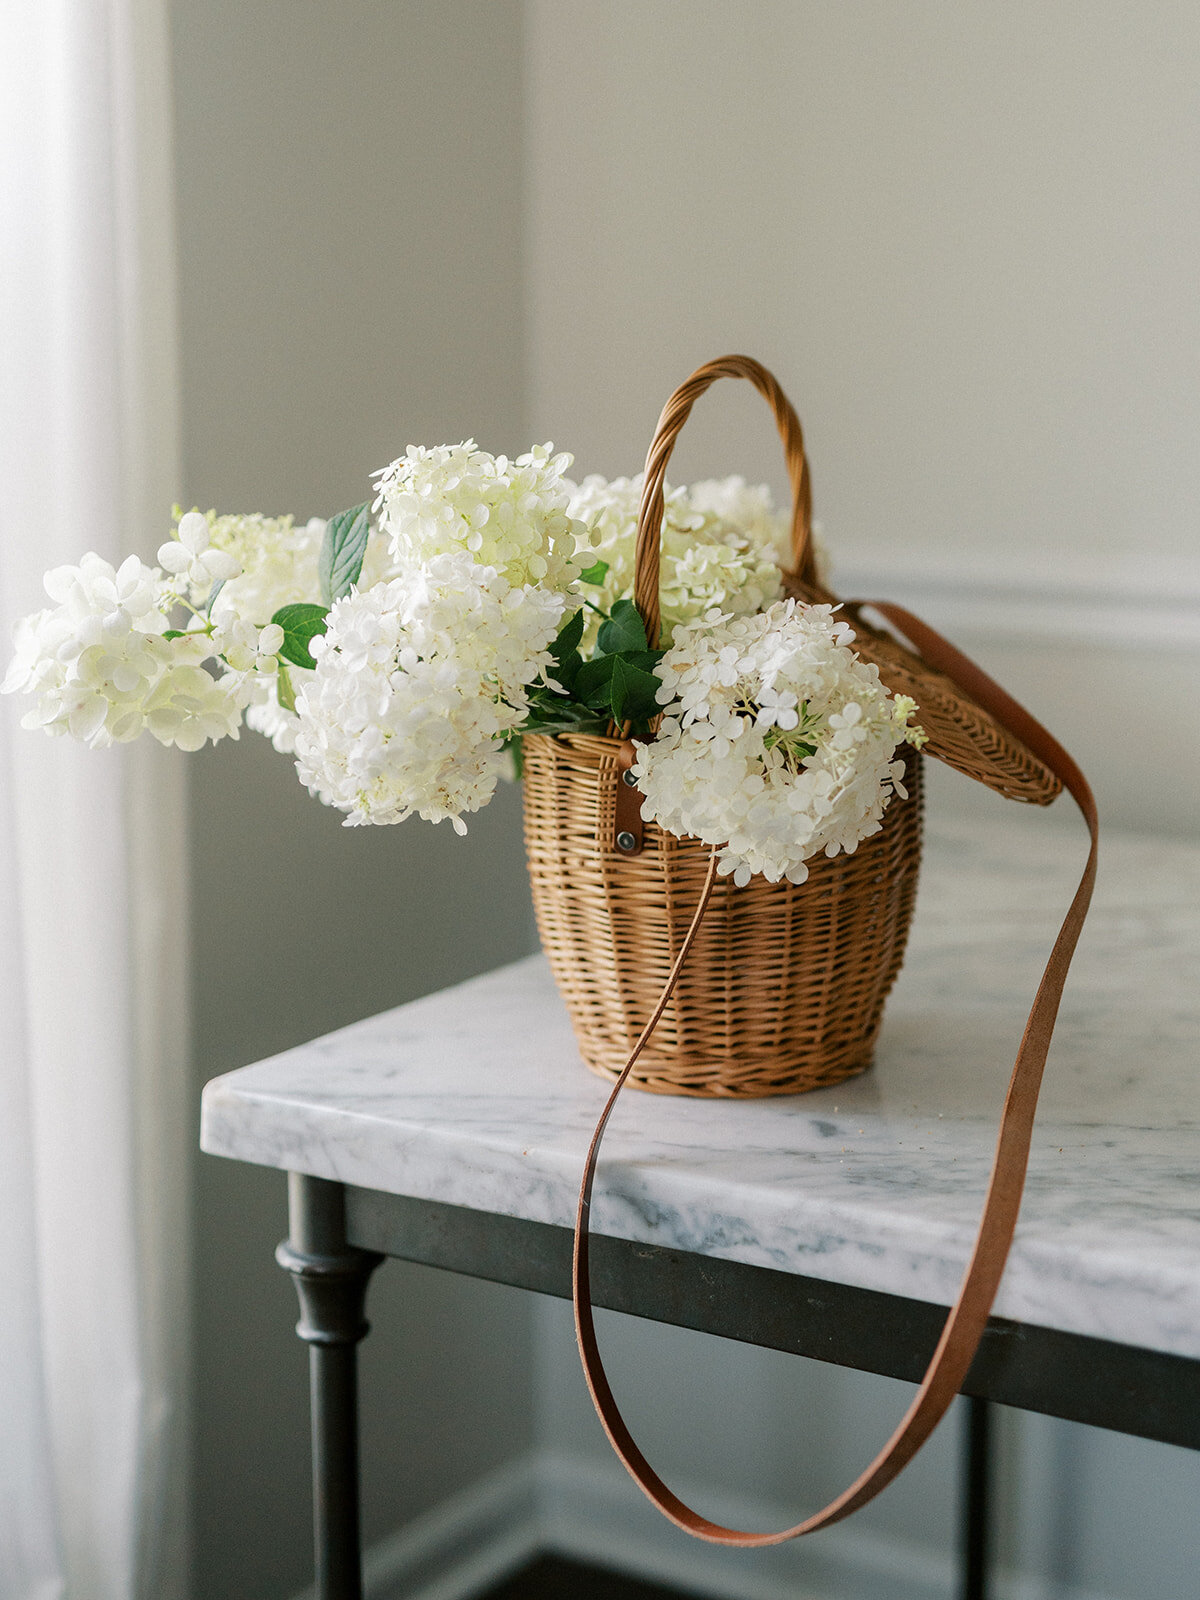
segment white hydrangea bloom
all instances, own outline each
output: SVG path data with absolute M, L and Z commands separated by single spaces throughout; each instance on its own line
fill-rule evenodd
M 737 531 L 749 541 L 750 547 L 764 553 L 782 569 L 789 570 L 793 567 L 790 515 L 779 510 L 768 485 L 751 486 L 739 474 L 722 479 L 696 481 L 689 486 L 688 495 L 693 508 Z M 810 535 L 818 582 L 828 585 L 830 564 L 820 521 L 811 523 Z
M 258 514 L 218 515 L 211 510 L 208 514 L 214 544 L 235 556 L 241 568 L 240 575 L 222 587 L 214 608 L 214 619 L 223 631 L 263 624 L 284 605 L 320 602 L 319 556 L 328 523 L 317 517 L 298 527 L 290 516 L 269 517 Z M 266 736 L 281 754 L 294 754 L 297 720 L 295 712 L 281 706 L 278 696 L 279 679 L 259 650 L 245 720 L 248 727 Z M 374 535 L 369 543 L 361 580 L 368 581 L 368 567 L 376 578 L 391 565 L 383 541 Z M 288 670 L 295 688 L 308 671 L 290 664 Z
M 660 668 L 665 716 L 657 739 L 641 746 L 634 771 L 645 798 L 643 814 L 678 836 L 691 835 L 720 848 L 719 870 L 743 886 L 753 873 L 801 884 L 809 874 L 805 862 L 818 853 L 849 852 L 878 829 L 892 793 L 902 794 L 903 763 L 893 757 L 900 741 L 925 742 L 920 729 L 908 727 L 915 703 L 887 693 L 874 666 L 860 660 L 849 647 L 854 633 L 828 606 L 807 607 L 788 599 L 755 616 L 717 615 L 680 629 Z
M 316 517 L 298 528 L 291 516 L 272 517 L 259 514 L 218 514 L 211 510 L 205 515 L 214 547 L 229 554 L 239 566 L 239 575 L 224 586 L 214 609 L 219 614 L 231 613 L 246 622 L 263 625 L 285 604 L 319 601 L 318 560 L 326 524 Z
M 320 601 L 319 557 L 327 526 L 325 519 L 313 518 L 298 527 L 291 515 L 275 517 L 255 513 L 219 515 L 212 509 L 206 513 L 190 512 L 180 518 L 179 531 L 194 518 L 204 523 L 211 543 L 208 555 L 230 561 L 237 570 L 224 584 L 216 603 L 221 613 L 232 613 L 244 621 L 264 626 L 283 605 Z M 360 588 L 395 574 L 385 540 L 374 533 L 368 543 L 359 584 Z M 193 583 L 187 596 L 196 605 L 207 599 L 210 583 Z M 159 552 L 160 562 L 172 546 L 168 542 Z
M 260 628 L 230 613 L 219 613 L 213 619 L 210 653 L 221 656 L 231 669 L 238 672 L 256 672 L 274 676 L 278 667 L 277 655 L 284 642 L 284 629 L 277 624 L 269 624 Z
M 239 562 L 228 551 L 212 547 L 210 526 L 207 518 L 196 510 L 180 517 L 174 536 L 159 547 L 158 560 L 163 570 L 179 579 L 181 592 L 205 597 L 216 583 L 235 578 L 240 570 Z
M 555 594 L 570 591 L 580 568 L 575 558 L 577 542 L 583 531 L 567 513 L 568 487 L 562 475 L 573 459 L 568 455 L 551 456 L 552 445 L 538 447 L 512 461 L 480 451 L 471 439 L 458 446 L 409 447 L 405 454 L 378 473 L 378 497 L 374 505 L 399 565 L 419 564 L 456 547 L 468 551 L 479 566 L 494 568 L 513 586 L 538 586 Z
M 284 605 L 320 601 L 319 558 L 327 527 L 325 519 L 313 518 L 299 526 L 291 515 L 275 517 L 254 513 L 219 515 L 213 509 L 204 514 L 213 550 L 223 552 L 234 560 L 239 572 L 221 587 L 212 615 L 223 636 L 249 626 L 258 629 Z M 259 647 L 253 653 L 257 658 L 247 666 L 243 661 L 244 648 L 236 658 L 223 650 L 231 665 L 257 673 L 250 687 L 250 705 L 244 718 L 248 726 L 266 736 L 280 753 L 294 754 L 297 717 L 279 702 L 278 677 L 268 653 Z M 369 539 L 358 586 L 365 587 L 394 577 L 397 571 L 385 539 L 373 530 Z M 208 598 L 208 584 L 193 586 L 187 597 L 198 606 Z M 308 675 L 306 670 L 290 664 L 289 672 L 296 690 Z M 180 527 L 191 517 L 202 515 L 194 511 L 181 518 Z
M 311 641 L 317 668 L 298 691 L 295 747 L 299 777 L 321 800 L 347 813 L 347 825 L 398 822 L 415 813 L 434 822 L 449 816 L 457 832 L 466 832 L 461 814 L 476 811 L 491 798 L 504 760 L 503 741 L 528 713 L 528 688 L 550 663 L 547 647 L 555 635 L 566 605 L 562 594 L 510 583 L 495 568 L 479 565 L 465 549 L 442 552 L 387 583 L 353 593 L 332 606 L 325 635 Z
M 737 616 L 757 612 L 782 594 L 780 553 L 787 548 L 787 527 L 770 506 L 769 490 L 747 490 L 741 478 L 698 486 L 702 492 L 698 498 L 695 489 L 666 487 L 660 578 L 662 644 L 670 644 L 677 629 L 716 608 Z M 602 559 L 609 568 L 600 584 L 586 590 L 604 612 L 618 599 L 633 597 L 636 533 L 643 475 L 610 481 L 593 474 L 573 488 L 568 510 L 587 525 L 589 550 L 584 563 Z M 593 647 L 599 619 L 590 616 L 582 645 L 585 654 Z
M 235 735 L 248 694 L 247 674 L 224 671 L 216 680 L 202 666 L 215 650 L 206 634 L 165 639 L 174 592 L 162 572 L 131 556 L 118 569 L 91 552 L 76 566 L 59 567 L 46 575 L 45 587 L 58 605 L 23 619 L 16 628 L 16 654 L 0 691 L 24 691 L 37 697 L 35 707 L 23 718 L 23 725 L 72 736 L 94 748 L 131 740 L 147 730 L 161 742 L 195 750 L 208 740 Z
M 751 547 L 766 555 L 782 569 L 790 568 L 792 561 L 790 530 L 790 518 L 777 508 L 769 485 L 751 486 L 739 474 L 721 479 L 700 480 L 690 484 L 687 491 L 689 500 L 694 510 L 717 521 L 745 537 Z
M 278 695 L 278 675 L 254 680 L 250 704 L 245 714 L 245 722 L 248 727 L 267 738 L 279 753 L 294 755 L 299 724 L 298 714 L 281 704 Z M 295 695 L 299 696 L 312 676 L 310 671 L 289 663 L 287 669 Z
M 147 697 L 144 707 L 145 728 L 161 743 L 189 752 L 200 749 L 205 743 L 227 737 L 238 739 L 242 716 L 249 698 L 252 674 L 225 670 L 215 678 L 201 665 L 211 652 L 201 634 L 170 642 L 174 657 Z

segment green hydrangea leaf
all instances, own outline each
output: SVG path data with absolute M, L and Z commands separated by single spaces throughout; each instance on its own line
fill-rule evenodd
M 646 650 L 624 653 L 622 658 L 630 665 L 634 666 L 647 673 L 655 673 L 666 652 L 662 650 L 654 651 Z
M 619 725 L 649 721 L 659 710 L 656 697 L 660 682 L 653 673 L 647 672 L 619 656 L 614 658 L 611 687 L 611 709 L 613 722 Z
M 596 586 L 602 585 L 611 565 L 604 560 L 598 559 L 589 567 L 581 572 L 579 581 Z
M 583 664 L 576 676 L 572 692 L 576 699 L 595 709 L 604 709 L 610 705 L 612 675 L 617 657 L 611 655 L 597 657 Z
M 276 611 L 270 621 L 284 629 L 284 641 L 279 652 L 280 656 L 300 667 L 314 670 L 316 663 L 308 648 L 312 638 L 325 632 L 327 623 L 328 610 L 325 606 L 302 602 L 287 605 Z
M 577 651 L 582 639 L 585 623 L 584 613 L 581 607 L 563 624 L 550 648 L 550 653 L 558 660 L 564 654 Z
M 633 602 L 627 599 L 620 599 L 614 603 L 609 617 L 599 628 L 597 638 L 598 650 L 605 655 L 613 655 L 623 652 L 641 652 L 647 649 L 647 641 L 643 622 Z
M 554 663 L 552 675 L 564 691 L 571 692 L 582 662 L 578 647 L 582 639 L 584 627 L 584 614 L 581 608 L 564 624 L 550 647 L 550 653 Z
M 348 594 L 360 576 L 369 536 L 369 503 L 363 503 L 340 513 L 329 520 L 319 557 L 318 572 L 321 596 L 326 606 Z

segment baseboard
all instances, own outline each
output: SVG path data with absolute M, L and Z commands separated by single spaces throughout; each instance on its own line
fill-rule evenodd
M 580 1559 L 619 1564 L 635 1574 L 719 1600 L 896 1600 L 941 1600 L 954 1591 L 954 1564 L 946 1558 L 861 1532 L 850 1523 L 812 1539 L 750 1552 L 695 1541 L 666 1522 L 619 1467 L 546 1452 L 539 1461 L 541 1516 L 555 1548 Z M 785 1526 L 790 1518 L 784 1509 L 713 1491 L 712 1485 L 673 1484 L 682 1496 L 727 1525 L 745 1527 Z
M 365 1600 L 472 1600 L 542 1550 L 608 1566 L 717 1600 L 942 1600 L 957 1589 L 953 1555 L 871 1532 L 851 1520 L 810 1540 L 748 1552 L 700 1543 L 679 1532 L 658 1515 L 618 1466 L 545 1451 L 521 1459 L 469 1488 L 368 1551 L 364 1562 Z M 711 1486 L 679 1485 L 682 1494 L 699 1499 L 707 1512 L 735 1526 L 782 1525 L 784 1509 L 713 1492 Z M 992 1591 L 997 1600 L 1115 1600 L 1095 1593 L 1004 1572 L 995 1575 Z M 315 1600 L 311 1589 L 295 1600 Z
M 372 1544 L 364 1553 L 364 1600 L 470 1600 L 517 1568 L 545 1545 L 539 1513 L 539 1477 L 536 1459 L 530 1456 L 485 1477 L 385 1539 Z M 295 1600 L 316 1600 L 315 1591 L 309 1588 Z

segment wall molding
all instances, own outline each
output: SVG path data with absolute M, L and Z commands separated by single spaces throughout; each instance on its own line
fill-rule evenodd
M 941 1600 L 955 1589 L 955 1564 L 950 1554 L 877 1533 L 851 1521 L 810 1540 L 748 1553 L 700 1543 L 677 1531 L 653 1509 L 618 1466 L 546 1450 L 530 1454 L 493 1473 L 368 1550 L 364 1562 L 365 1600 L 470 1600 L 542 1551 L 618 1567 L 637 1577 L 678 1587 L 715 1600 L 835 1600 Z M 707 1512 L 737 1526 L 773 1526 L 789 1520 L 785 1509 L 717 1491 L 710 1485 L 680 1484 L 684 1498 L 700 1500 Z M 994 1583 L 995 1600 L 1114 1600 L 1098 1593 L 1001 1572 Z M 315 1600 L 311 1588 L 295 1600 Z
M 1200 561 L 1113 563 L 1097 567 L 1075 582 L 1047 564 L 1016 559 L 1003 563 L 980 558 L 935 559 L 927 554 L 901 562 L 892 553 L 835 563 L 832 585 L 841 595 L 895 600 L 949 632 L 991 639 L 1081 643 L 1100 649 L 1200 650 Z

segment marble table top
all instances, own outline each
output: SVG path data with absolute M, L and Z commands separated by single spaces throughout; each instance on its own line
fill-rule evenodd
M 942 825 L 930 833 L 909 957 L 889 1004 L 874 1067 L 861 1078 L 806 1095 L 738 1103 L 623 1094 L 607 1135 L 593 1210 L 593 1230 L 945 1304 L 953 1299 L 976 1225 L 1008 1074 L 1040 970 L 1087 850 L 1065 800 L 1050 814 L 1006 806 L 994 822 Z M 1022 1218 L 994 1311 L 1027 1322 L 1200 1359 L 1200 847 L 1125 834 L 1105 837 L 1097 896 L 1068 985 L 1045 1079 Z M 608 1088 L 582 1067 L 565 1014 L 542 957 L 534 957 L 213 1080 L 204 1093 L 202 1147 L 212 1153 L 381 1190 L 557 1224 L 571 1224 L 583 1154 Z

